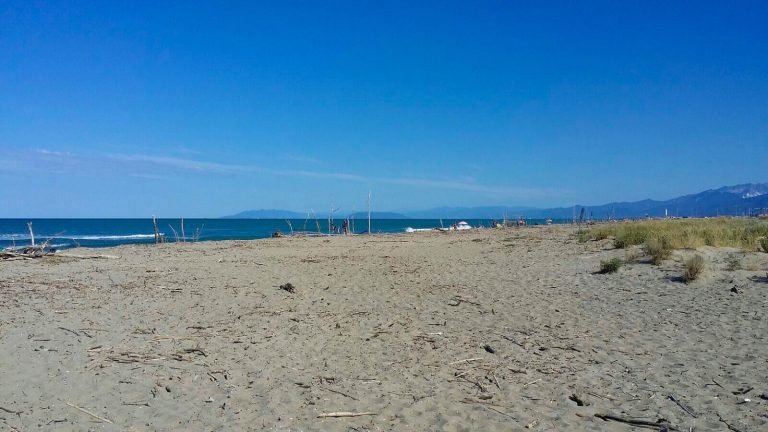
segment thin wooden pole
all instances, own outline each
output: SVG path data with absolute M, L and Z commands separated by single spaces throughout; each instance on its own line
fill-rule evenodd
M 371 233 L 371 192 L 369 189 L 368 200 L 368 235 L 372 234 Z
M 27 223 L 30 235 L 31 241 L 31 245 L 34 246 L 35 246 L 35 240 L 33 231 L 32 227 L 32 223 L 31 221 Z
M 154 232 L 155 243 L 157 244 L 160 242 L 159 237 L 159 231 L 158 229 L 155 215 L 152 215 L 152 219 Z

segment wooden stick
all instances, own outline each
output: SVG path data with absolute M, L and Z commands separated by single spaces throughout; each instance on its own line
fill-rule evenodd
M 667 397 L 676 404 L 687 413 L 692 416 L 692 417 L 697 418 L 697 416 L 691 408 L 685 405 L 680 401 L 673 395 L 669 394 Z
M 533 384 L 538 382 L 542 380 L 541 379 L 540 377 L 539 379 L 529 382 L 523 385 L 523 387 L 526 387 Z
M 69 406 L 74 408 L 82 412 L 102 421 L 110 424 L 114 424 L 113 422 L 105 418 L 99 416 L 83 408 L 73 404 L 67 402 L 66 404 Z
M 159 231 L 158 229 L 155 215 L 152 215 L 152 219 L 153 225 L 154 234 L 155 244 L 158 244 L 160 241 L 160 236 Z
M 35 246 L 35 240 L 33 231 L 32 227 L 32 223 L 31 221 L 27 223 L 30 235 L 31 241 L 31 245 L 34 246 Z
M 335 393 L 352 399 L 357 401 L 358 399 L 350 395 L 343 392 L 328 388 L 324 387 L 320 387 L 321 389 Z
M 58 328 L 74 334 L 74 335 L 79 337 L 80 335 L 80 334 L 73 330 L 63 327 L 58 327 Z
M 373 415 L 377 415 L 377 413 L 371 412 L 331 412 L 329 413 L 323 413 L 318 415 L 317 418 L 331 418 L 350 417 L 369 416 Z
M 120 256 L 112 255 L 83 255 L 71 254 L 61 253 L 57 253 L 53 256 L 58 256 L 71 258 L 84 259 L 120 259 Z
M 470 359 L 465 359 L 456 361 L 448 364 L 453 365 L 466 362 L 470 362 L 474 361 L 483 360 L 483 358 L 468 358 Z
M 727 427 L 730 430 L 734 432 L 743 432 L 723 419 L 723 417 L 718 413 L 716 413 L 720 422 L 724 423 Z
M 632 425 L 640 427 L 657 429 L 665 423 L 663 423 L 646 421 L 626 418 L 615 416 L 608 414 L 602 414 L 596 413 L 595 416 L 605 421 L 615 421 Z M 677 431 L 678 429 L 672 426 L 667 424 L 669 430 Z
M 23 413 L 23 411 L 16 411 L 0 406 L 0 410 L 11 414 L 18 414 L 16 415 Z

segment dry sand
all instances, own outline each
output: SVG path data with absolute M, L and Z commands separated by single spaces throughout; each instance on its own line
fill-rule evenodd
M 80 254 L 108 253 L 121 256 L 113 260 L 54 258 L 0 261 L 0 424 L 11 430 L 418 430 L 635 430 L 633 426 L 594 417 L 598 413 L 655 422 L 664 418 L 680 430 L 731 430 L 750 431 L 768 430 L 768 402 L 759 396 L 768 391 L 768 255 L 706 248 L 707 269 L 702 279 L 689 284 L 680 283 L 682 251 L 659 267 L 640 261 L 609 275 L 594 274 L 601 259 L 625 255 L 607 242 L 575 243 L 570 226 L 448 233 L 172 244 L 69 251 Z M 351 418 L 321 418 L 332 412 L 368 413 Z M 742 270 L 727 270 L 735 255 Z M 296 288 L 292 294 L 278 287 L 288 282 Z M 671 395 L 692 412 L 688 413 L 667 396 Z

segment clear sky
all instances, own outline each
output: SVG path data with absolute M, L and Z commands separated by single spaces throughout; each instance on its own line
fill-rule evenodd
M 597 1 L 578 2 L 388 1 L 237 2 L 151 1 L 0 1 L 0 217 L 215 217 L 247 209 L 278 208 L 299 211 L 364 210 L 368 189 L 373 192 L 374 209 L 396 211 L 444 206 L 566 206 L 648 198 L 664 199 L 730 184 L 768 181 L 768 1 L 705 2 Z

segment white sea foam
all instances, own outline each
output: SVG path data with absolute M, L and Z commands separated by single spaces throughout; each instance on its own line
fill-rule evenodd
M 60 235 L 56 236 L 36 235 L 36 239 L 45 241 L 43 240 L 50 238 L 68 240 L 96 240 L 115 241 L 126 240 L 149 239 L 153 239 L 155 234 L 132 234 L 130 235 Z M 0 234 L 0 241 L 29 241 L 30 239 L 29 234 Z

